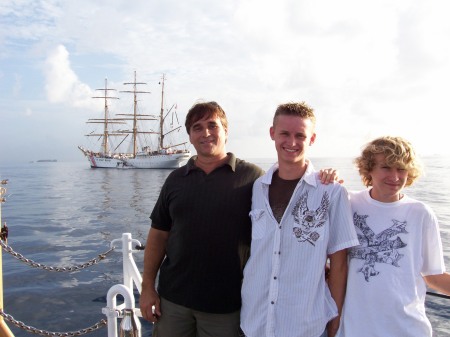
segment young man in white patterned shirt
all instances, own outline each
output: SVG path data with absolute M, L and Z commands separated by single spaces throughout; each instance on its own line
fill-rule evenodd
M 245 268 L 242 292 L 241 327 L 246 337 L 276 336 L 289 337 L 317 337 L 328 334 L 329 337 L 334 337 L 339 326 L 340 315 L 345 295 L 347 275 L 347 248 L 358 244 L 357 236 L 353 225 L 351 211 L 347 193 L 344 187 L 336 182 L 328 185 L 322 184 L 312 164 L 306 157 L 307 150 L 315 141 L 315 116 L 313 110 L 303 102 L 282 104 L 276 110 L 270 134 L 277 150 L 278 162 L 254 183 L 253 190 L 251 217 L 252 221 L 252 233 L 251 254 Z M 325 266 L 328 257 L 330 260 L 329 281 L 325 281 Z

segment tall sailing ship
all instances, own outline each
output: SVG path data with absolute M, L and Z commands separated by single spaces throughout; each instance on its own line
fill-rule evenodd
M 103 124 L 103 130 L 100 134 L 94 131 L 86 135 L 88 137 L 98 137 L 101 141 L 101 146 L 99 151 L 92 151 L 81 146 L 77 146 L 84 154 L 88 160 L 92 168 L 117 168 L 127 166 L 123 159 L 127 155 L 123 153 L 117 153 L 115 152 L 122 142 L 113 150 L 110 149 L 112 139 L 116 137 L 124 137 L 123 133 L 119 132 L 113 131 L 113 125 L 124 124 L 125 122 L 110 117 L 109 106 L 109 100 L 116 99 L 120 99 L 115 96 L 111 96 L 111 92 L 116 91 L 115 89 L 108 88 L 107 78 L 105 80 L 105 87 L 102 89 L 96 89 L 96 91 L 103 91 L 103 96 L 95 96 L 92 98 L 99 98 L 104 99 L 104 111 L 103 118 L 93 119 L 89 119 L 86 123 L 99 124 Z
M 155 116 L 140 114 L 138 110 L 138 94 L 144 94 L 150 92 L 138 90 L 138 85 L 144 85 L 147 83 L 137 82 L 135 72 L 133 82 L 124 83 L 124 85 L 132 85 L 133 89 L 122 92 L 133 94 L 133 112 L 129 114 L 117 114 L 115 118 L 110 118 L 107 114 L 107 100 L 112 97 L 107 95 L 106 83 L 105 86 L 105 117 L 97 120 L 90 120 L 87 122 L 104 122 L 104 133 L 101 135 L 102 139 L 102 151 L 95 153 L 79 146 L 80 150 L 84 153 L 93 168 L 103 167 L 154 169 L 177 168 L 186 162 L 191 155 L 190 151 L 186 147 L 187 142 L 175 143 L 166 141 L 168 138 L 181 129 L 181 125 L 174 126 L 175 120 L 178 124 L 175 105 L 166 111 L 164 107 L 164 90 L 165 78 L 164 73 L 160 83 L 162 88 L 161 93 L 161 106 L 159 114 Z M 122 136 L 123 138 L 113 153 L 109 152 L 107 148 L 104 148 L 104 144 L 113 136 Z M 115 152 L 119 147 L 130 135 L 131 149 L 126 153 Z M 132 128 L 127 130 L 119 129 L 111 131 L 107 128 L 126 123 L 131 122 Z M 146 128 L 141 127 L 141 122 L 145 122 L 152 121 L 157 123 L 156 129 Z M 166 120 L 170 117 L 170 125 Z M 98 136 L 100 134 L 92 134 Z

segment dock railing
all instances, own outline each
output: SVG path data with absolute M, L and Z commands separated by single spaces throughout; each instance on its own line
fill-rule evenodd
M 141 243 L 137 240 L 133 240 L 130 233 L 123 233 L 121 239 L 112 240 L 110 247 L 122 252 L 123 260 L 123 284 L 119 285 L 115 285 L 110 288 L 107 294 L 107 307 L 103 308 L 102 312 L 107 316 L 108 328 L 108 337 L 117 337 L 118 328 L 117 327 L 117 319 L 125 309 L 131 309 L 137 317 L 142 317 L 141 313 L 139 308 L 135 308 L 135 301 L 133 291 L 135 286 L 140 294 L 142 287 L 141 289 L 142 278 L 133 257 L 133 252 L 137 252 L 138 250 L 133 249 L 133 243 L 135 247 L 142 247 Z M 116 296 L 119 294 L 124 297 L 124 303 L 120 305 L 117 305 Z M 122 248 L 118 249 L 115 245 L 121 243 Z M 140 337 L 140 323 L 138 328 L 139 328 L 138 334 Z
M 6 240 L 0 239 L 0 255 L 3 249 L 17 259 L 32 267 L 54 272 L 70 272 L 86 268 L 98 263 L 104 259 L 108 253 L 113 251 L 122 252 L 123 262 L 123 283 L 114 285 L 108 290 L 106 298 L 107 306 L 102 309 L 102 313 L 106 316 L 106 320 L 102 320 L 91 327 L 69 332 L 56 332 L 48 331 L 29 326 L 22 322 L 16 320 L 10 315 L 4 312 L 2 303 L 3 295 L 2 283 L 0 281 L 0 337 L 15 337 L 6 324 L 5 320 L 22 329 L 28 332 L 45 336 L 58 337 L 67 337 L 84 335 L 99 329 L 106 325 L 108 329 L 108 337 L 117 337 L 121 335 L 136 337 L 141 337 L 141 325 L 139 319 L 142 316 L 139 308 L 135 307 L 136 300 L 134 294 L 135 287 L 140 295 L 142 279 L 138 268 L 133 257 L 133 253 L 141 251 L 143 247 L 139 241 L 132 238 L 131 233 L 123 233 L 121 238 L 111 241 L 109 251 L 81 265 L 68 267 L 58 267 L 46 266 L 28 259 L 16 252 L 6 244 Z M 118 318 L 123 318 L 125 312 L 131 313 L 133 322 L 133 333 L 120 334 L 120 330 L 124 327 L 118 327 Z M 122 304 L 117 304 L 117 298 L 118 294 L 122 296 L 124 300 Z M 1 272 L 1 260 L 0 258 L 0 274 Z

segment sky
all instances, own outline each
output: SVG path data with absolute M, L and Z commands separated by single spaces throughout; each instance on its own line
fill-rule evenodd
M 56 159 L 60 161 L 85 161 L 77 146 L 93 146 L 86 121 L 90 118 L 101 118 L 104 101 L 91 98 L 99 94 L 95 90 L 103 87 L 107 77 L 109 88 L 116 88 L 119 99 L 110 103 L 111 113 L 128 113 L 133 99 L 120 91 L 131 89 L 123 83 L 132 81 L 136 71 L 138 81 L 148 83 L 140 89 L 151 91 L 139 103 L 143 113 L 155 114 L 159 110 L 161 93 L 160 78 L 165 74 L 165 101 L 169 107 L 175 104 L 182 124 L 190 106 L 199 101 L 217 101 L 227 113 L 229 124 L 227 149 L 242 158 L 276 158 L 276 151 L 268 133 L 275 109 L 280 103 L 304 101 L 314 108 L 317 118 L 317 139 L 309 151 L 309 157 L 356 157 L 363 145 L 379 135 L 399 135 L 411 141 L 421 156 L 450 155 L 448 118 L 450 82 L 450 2 L 446 0 L 377 0 L 276 0 L 158 0 L 134 1 L 122 0 L 1 0 L 0 8 L 0 164 L 27 162 L 42 159 Z M 179 135 L 188 140 L 184 128 Z

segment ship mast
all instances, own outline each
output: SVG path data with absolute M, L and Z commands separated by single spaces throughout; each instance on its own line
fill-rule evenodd
M 136 71 L 134 71 L 134 81 L 132 82 L 125 82 L 124 85 L 133 85 L 133 90 L 131 91 L 121 91 L 124 92 L 133 93 L 134 97 L 134 102 L 132 118 L 133 122 L 133 127 L 132 131 L 133 139 L 132 144 L 133 142 L 133 157 L 136 157 L 137 149 L 137 134 L 140 133 L 148 133 L 146 132 L 142 132 L 138 130 L 138 126 L 137 124 L 138 120 L 154 120 L 154 118 L 149 119 L 141 118 L 143 116 L 150 116 L 148 115 L 139 115 L 137 112 L 137 94 L 146 93 L 151 93 L 148 91 L 138 91 L 137 89 L 137 85 L 145 85 L 148 83 L 142 82 L 137 82 L 136 73 Z M 125 114 L 120 114 L 123 115 L 127 115 Z
M 159 140 L 160 138 L 159 148 L 160 150 L 164 149 L 164 128 L 163 130 L 164 125 L 164 121 L 165 117 L 163 116 L 164 112 L 164 90 L 165 74 L 162 75 L 162 80 L 161 84 L 162 88 L 161 95 L 161 100 L 160 119 L 160 135 Z
M 178 130 L 182 127 L 180 126 L 164 133 L 164 120 L 171 111 L 173 107 L 164 116 L 164 92 L 165 76 L 163 73 L 161 85 L 162 83 L 161 100 L 161 108 L 158 116 L 143 114 L 138 114 L 137 103 L 138 101 L 137 94 L 146 93 L 151 93 L 148 91 L 144 91 L 138 90 L 137 86 L 148 84 L 143 82 L 137 82 L 136 75 L 136 70 L 134 73 L 134 81 L 123 83 L 126 85 L 133 85 L 133 90 L 125 91 L 120 91 L 134 94 L 134 108 L 132 114 L 117 114 L 117 116 L 126 116 L 114 120 L 124 120 L 133 121 L 133 126 L 132 130 L 119 130 L 123 134 L 132 134 L 133 139 L 132 143 L 133 149 L 133 158 L 135 158 L 138 153 L 138 143 L 137 134 L 155 134 L 159 135 L 158 148 L 158 152 L 167 148 L 164 145 L 164 137 L 168 134 Z M 155 131 L 151 130 L 145 131 L 138 129 L 138 121 L 154 121 L 159 119 L 159 130 Z M 141 149 L 145 152 L 150 153 L 151 147 L 146 146 Z M 187 143 L 183 143 L 170 145 L 173 147 L 182 145 Z
M 107 78 L 105 78 L 105 87 L 101 89 L 94 89 L 97 91 L 103 91 L 103 96 L 95 96 L 91 98 L 99 98 L 104 99 L 104 119 L 89 119 L 87 123 L 102 123 L 104 126 L 102 134 L 90 134 L 87 136 L 98 136 L 102 137 L 102 150 L 104 154 L 109 154 L 109 139 L 110 135 L 118 135 L 115 133 L 110 133 L 109 128 L 109 124 L 123 124 L 123 122 L 116 121 L 112 119 L 110 119 L 109 114 L 109 110 L 108 99 L 120 99 L 114 96 L 109 96 L 109 91 L 117 91 L 114 89 L 109 89 L 107 83 Z
M 163 150 L 169 148 L 171 145 L 171 147 L 175 147 L 183 145 L 187 143 L 188 142 L 184 142 L 177 144 L 172 144 L 169 146 L 165 146 L 164 144 L 164 140 L 165 136 L 171 133 L 179 130 L 182 126 L 179 126 L 175 128 L 170 129 L 169 131 L 165 132 L 164 128 L 164 124 L 165 120 L 169 114 L 172 110 L 175 105 L 176 107 L 175 103 L 170 109 L 169 108 L 166 114 L 164 116 L 164 92 L 165 78 L 165 74 L 162 75 L 162 80 L 160 84 L 162 85 L 161 94 L 161 99 L 160 120 L 160 124 L 159 135 L 160 133 L 159 142 L 159 150 Z M 172 112 L 172 120 L 174 114 L 176 117 L 176 109 L 175 112 Z M 178 118 L 177 116 L 177 120 L 178 122 Z

